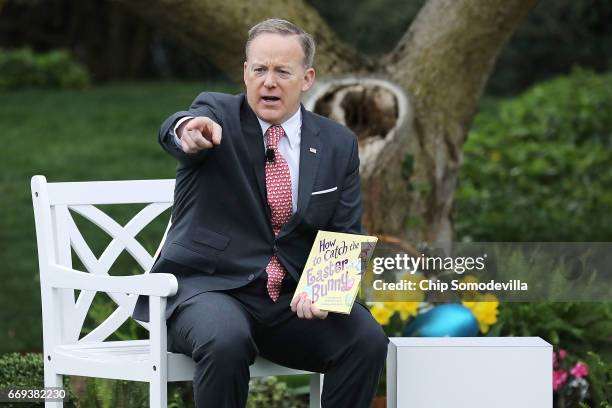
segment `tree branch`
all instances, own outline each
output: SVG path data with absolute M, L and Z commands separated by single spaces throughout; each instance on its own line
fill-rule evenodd
M 315 58 L 315 66 L 318 74 L 326 76 L 362 71 L 371 67 L 371 62 L 339 39 L 320 16 L 316 10 L 302 1 L 264 0 L 243 1 L 237 0 L 225 0 L 221 2 L 212 0 L 153 1 L 147 0 L 113 0 L 121 4 L 137 15 L 161 27 L 165 27 L 169 33 L 183 41 L 188 47 L 206 58 L 238 83 L 242 83 L 242 63 L 244 59 L 244 46 L 249 28 L 258 22 L 268 18 L 284 18 L 296 24 L 314 36 L 317 44 L 317 54 Z
M 392 53 L 387 56 L 385 64 L 391 78 L 406 88 L 414 96 L 417 107 L 434 110 L 465 130 L 469 127 L 481 96 L 500 52 L 520 22 L 538 0 L 489 0 L 485 2 L 478 0 L 428 0 Z

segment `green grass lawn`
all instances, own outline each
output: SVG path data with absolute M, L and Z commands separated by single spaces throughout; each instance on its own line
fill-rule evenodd
M 75 181 L 168 178 L 174 178 L 175 160 L 163 152 L 157 141 L 158 128 L 162 121 L 173 112 L 187 108 L 201 90 L 240 92 L 239 88 L 230 85 L 197 83 L 159 83 L 155 84 L 120 84 L 79 91 L 52 91 L 34 90 L 5 93 L 0 93 L 0 126 L 2 133 L 0 200 L 1 215 L 0 220 L 0 279 L 2 286 L 0 297 L 0 353 L 11 351 L 38 351 L 42 349 L 42 332 L 36 242 L 30 191 L 30 178 L 37 174 L 45 175 L 48 181 Z M 94 254 L 99 255 L 104 243 L 103 232 L 95 236 Z M 123 217 L 127 222 L 126 214 L 119 212 L 119 218 Z M 154 247 L 154 242 L 148 242 L 148 248 Z

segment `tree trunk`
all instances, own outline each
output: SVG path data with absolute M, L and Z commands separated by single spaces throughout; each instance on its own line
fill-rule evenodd
M 113 0 L 122 4 L 130 10 L 183 41 L 187 46 L 210 61 L 238 83 L 242 83 L 242 64 L 245 56 L 244 47 L 249 29 L 258 22 L 268 18 L 284 18 L 298 25 L 315 37 L 317 49 L 315 64 L 318 73 L 322 75 L 336 75 L 355 71 L 359 66 L 362 71 L 371 66 L 369 60 L 341 41 L 320 16 L 315 9 L 300 0 L 291 1 L 277 0 L 226 0 L 222 1 L 210 0 L 185 0 L 180 2 L 172 0 Z
M 481 96 L 499 54 L 515 29 L 538 0 L 428 0 L 393 52 L 386 57 L 385 65 L 390 78 L 405 88 L 411 96 L 414 112 L 413 135 L 406 140 L 406 156 L 412 162 L 411 191 L 405 210 L 408 223 L 414 227 L 408 231 L 408 237 L 423 239 L 429 242 L 438 241 L 451 241 L 453 237 L 452 216 L 453 202 L 459 168 L 462 158 L 462 148 Z M 401 230 L 401 226 L 382 223 L 374 229 L 391 233 Z
M 236 81 L 241 82 L 245 40 L 248 29 L 257 22 L 270 17 L 284 18 L 299 25 L 315 37 L 317 44 L 315 64 L 319 77 L 347 74 L 344 78 L 322 83 L 307 98 L 307 107 L 338 120 L 352 128 L 359 137 L 362 178 L 365 206 L 364 222 L 368 232 L 392 234 L 408 239 L 432 242 L 453 240 L 452 208 L 463 145 L 479 101 L 498 55 L 520 22 L 537 0 L 428 0 L 393 52 L 375 61 L 360 55 L 339 40 L 314 9 L 301 1 L 287 1 L 191 0 L 175 1 L 115 0 L 147 19 L 167 28 L 191 48 L 205 56 Z M 363 78 L 366 73 L 376 74 L 377 79 Z

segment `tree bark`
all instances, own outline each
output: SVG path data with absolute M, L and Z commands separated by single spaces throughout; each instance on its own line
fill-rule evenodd
M 459 168 L 462 158 L 462 148 L 486 84 L 499 54 L 518 25 L 538 0 L 429 0 L 423 7 L 395 49 L 384 61 L 384 66 L 390 78 L 406 89 L 410 96 L 414 112 L 413 128 L 414 134 L 405 139 L 405 158 L 412 163 L 412 172 L 409 183 L 410 196 L 406 201 L 406 214 L 405 225 L 410 226 L 406 232 L 408 238 L 429 241 L 451 241 L 453 237 L 452 217 L 453 202 Z M 403 226 L 380 223 L 373 230 L 398 233 Z
M 313 34 L 317 43 L 315 66 L 320 77 L 350 74 L 347 78 L 330 83 L 310 105 L 340 119 L 359 134 L 365 207 L 364 222 L 370 233 L 395 235 L 412 240 L 432 242 L 453 240 L 453 201 L 464 142 L 485 86 L 500 52 L 518 25 L 537 0 L 428 0 L 392 53 L 375 61 L 361 55 L 339 40 L 314 9 L 301 1 L 239 1 L 185 0 L 179 1 L 116 0 L 143 17 L 165 27 L 194 50 L 206 57 L 237 82 L 241 83 L 245 41 L 248 29 L 257 22 L 269 17 L 286 18 Z M 366 72 L 388 80 L 363 80 Z M 364 120 L 372 122 L 367 126 L 362 125 Z
M 317 48 L 315 64 L 318 73 L 324 76 L 337 75 L 358 70 L 363 71 L 372 65 L 368 58 L 357 53 L 354 49 L 343 43 L 320 16 L 315 9 L 300 0 L 291 1 L 277 0 L 226 0 L 222 1 L 208 0 L 160 0 L 156 1 L 144 0 L 112 0 L 120 3 L 139 16 L 168 31 L 183 42 L 190 48 L 210 61 L 227 74 L 230 79 L 242 84 L 242 66 L 245 56 L 244 47 L 249 29 L 258 22 L 268 18 L 282 18 L 293 22 L 315 37 Z

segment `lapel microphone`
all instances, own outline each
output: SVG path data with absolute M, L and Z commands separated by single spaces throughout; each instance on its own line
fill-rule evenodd
M 267 149 L 265 154 L 267 161 L 271 163 L 275 161 L 275 153 L 274 149 L 270 148 Z

